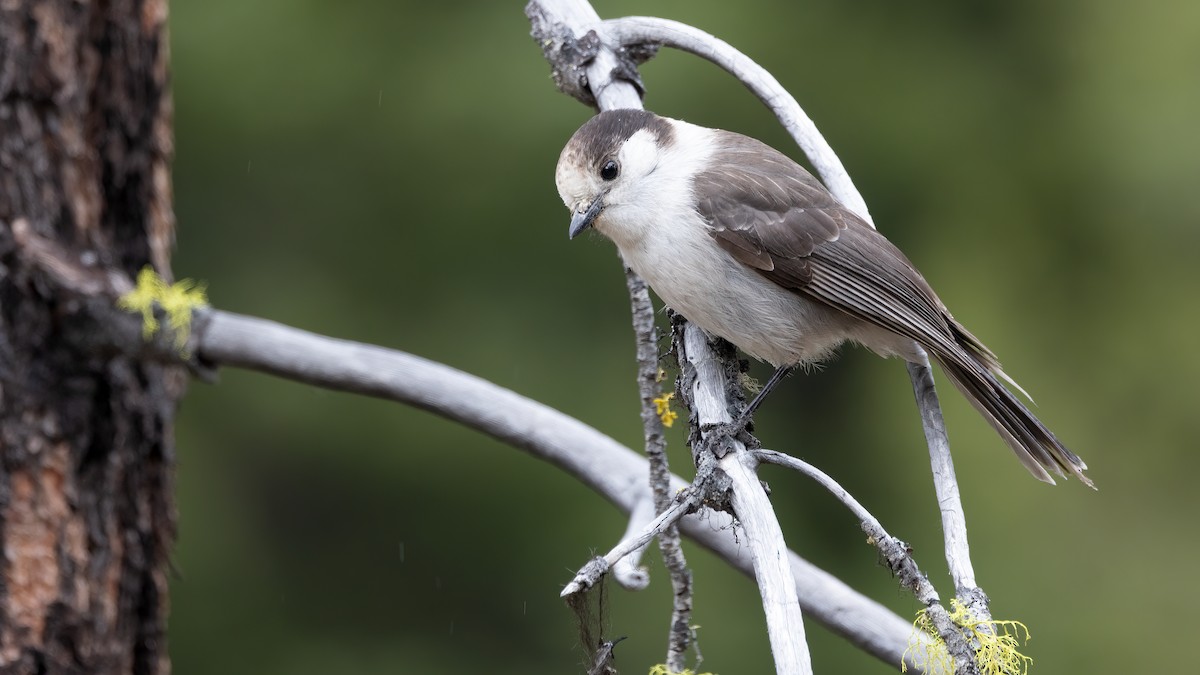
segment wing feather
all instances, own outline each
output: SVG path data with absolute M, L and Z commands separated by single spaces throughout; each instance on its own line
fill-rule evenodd
M 704 218 L 716 243 L 733 257 L 777 285 L 920 344 L 941 364 L 953 383 L 987 419 L 1036 477 L 1053 483 L 1048 470 L 1061 475 L 1068 470 L 1088 485 L 1093 485 L 1083 473 L 1087 466 L 1064 445 L 996 379 L 1001 378 L 1020 389 L 1004 372 L 994 354 L 961 325 L 956 322 L 922 276 L 894 245 L 838 202 L 813 176 L 782 154 L 753 139 L 728 132 L 715 132 L 718 145 L 710 164 L 715 168 L 697 175 L 693 186 L 700 215 Z
M 923 344 L 953 350 L 956 335 L 948 312 L 923 278 L 899 250 L 856 215 L 841 205 L 814 177 L 790 159 L 766 145 L 744 136 L 723 132 L 718 135 L 718 150 L 711 163 L 715 168 L 697 175 L 694 186 L 698 208 L 718 246 L 774 283 Z

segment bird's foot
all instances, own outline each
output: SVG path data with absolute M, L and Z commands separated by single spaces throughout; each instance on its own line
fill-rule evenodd
M 702 429 L 704 436 L 703 444 L 705 449 L 709 450 L 718 458 L 722 458 L 732 450 L 732 441 L 739 441 L 749 448 L 760 448 L 760 443 L 750 432 L 752 421 L 748 415 L 744 415 L 736 421 L 707 425 Z

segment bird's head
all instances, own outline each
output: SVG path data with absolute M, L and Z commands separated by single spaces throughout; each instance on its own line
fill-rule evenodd
M 653 180 L 651 175 L 658 172 L 674 143 L 676 122 L 643 110 L 619 109 L 602 112 L 589 120 L 570 139 L 561 153 L 556 170 L 556 185 L 561 198 L 572 214 L 569 236 L 573 238 L 590 226 L 616 241 L 635 233 L 623 230 L 647 225 L 656 202 L 655 192 L 662 189 L 661 180 Z

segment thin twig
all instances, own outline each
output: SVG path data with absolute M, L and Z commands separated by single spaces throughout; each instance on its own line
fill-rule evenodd
M 564 597 L 587 590 L 594 586 L 607 571 L 620 560 L 636 550 L 645 546 L 649 541 L 677 523 L 699 504 L 702 490 L 691 487 L 680 492 L 675 500 L 644 528 L 634 536 L 622 540 L 604 556 L 595 558 L 577 573 L 573 580 L 566 585 L 560 595 Z
M 923 363 L 909 363 L 908 366 L 929 449 L 936 496 L 940 508 L 945 544 L 945 555 L 958 598 L 976 618 L 986 621 L 991 619 L 987 596 L 977 585 L 970 555 L 965 516 L 957 482 L 944 421 L 937 400 L 936 390 L 928 357 L 921 351 Z
M 663 423 L 654 400 L 660 396 L 659 377 L 659 358 L 653 306 L 646 283 L 635 273 L 626 266 L 626 279 L 631 301 L 631 310 L 637 348 L 638 379 L 646 455 L 650 463 L 649 481 L 656 511 L 661 513 L 671 505 L 670 474 Z M 692 575 L 687 565 L 677 527 L 671 525 L 666 527 L 658 538 L 660 551 L 671 579 L 673 591 L 673 605 L 665 664 L 671 672 L 683 672 L 686 664 L 686 652 L 692 639 L 691 618 L 693 602 Z
M 759 449 L 753 452 L 759 461 L 785 467 L 803 474 L 814 480 L 832 494 L 840 501 L 863 523 L 883 531 L 882 524 L 854 497 L 830 476 L 816 467 L 804 461 L 784 453 L 766 449 Z

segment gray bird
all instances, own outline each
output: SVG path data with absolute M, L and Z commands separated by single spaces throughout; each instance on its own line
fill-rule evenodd
M 1068 471 L 1091 487 L 1083 460 L 1066 448 L 997 378 L 1025 392 L 1003 372 L 996 355 L 956 321 L 919 272 L 898 248 L 846 207 L 802 167 L 783 154 L 754 139 L 728 131 L 705 128 L 640 110 L 624 109 L 599 113 L 583 125 L 563 148 L 556 170 L 557 191 L 572 214 L 569 234 L 572 239 L 590 226 L 615 243 L 625 262 L 647 282 L 665 303 L 707 332 L 730 341 L 745 352 L 778 368 L 769 385 L 795 366 L 819 363 L 845 341 L 857 342 L 880 355 L 920 362 L 914 343 L 936 360 L 956 387 L 991 424 L 1036 478 L 1053 484 L 1050 471 L 1064 477 Z

